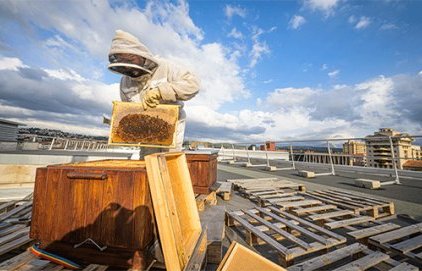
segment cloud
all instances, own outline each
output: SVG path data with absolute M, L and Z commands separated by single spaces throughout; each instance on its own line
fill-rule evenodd
M 7 70 L 18 71 L 19 68 L 22 68 L 27 67 L 27 66 L 23 64 L 21 60 L 19 58 L 9 57 L 2 57 L 4 58 L 0 58 L 0 70 Z
M 250 59 L 249 67 L 251 68 L 255 67 L 255 66 L 262 57 L 263 55 L 268 54 L 271 52 L 269 47 L 265 41 L 260 41 L 260 36 L 265 33 L 269 33 L 267 32 L 262 29 L 258 27 L 254 27 L 252 31 L 252 48 L 249 55 L 250 55 L 251 61 Z M 271 27 L 270 32 L 275 31 Z
M 334 70 L 330 72 L 328 72 L 328 76 L 331 78 L 333 78 L 337 77 L 340 72 L 339 70 Z
M 228 35 L 228 37 L 231 37 L 237 39 L 241 39 L 243 38 L 243 34 L 234 27 L 233 29 L 232 27 L 232 29 Z
M 302 16 L 298 15 L 294 15 L 289 22 L 288 27 L 291 29 L 299 29 L 302 25 L 306 23 L 306 19 Z
M 321 71 L 322 69 L 323 71 L 328 69 L 328 65 L 327 64 L 323 64 L 321 67 Z
M 379 76 L 354 85 L 336 85 L 332 88 L 324 89 L 306 87 L 302 88 L 283 88 L 277 89 L 268 94 L 263 104 L 267 104 L 267 111 L 272 112 L 271 119 L 275 120 L 276 128 L 267 128 L 265 135 L 272 135 L 277 132 L 303 138 L 311 135 L 315 138 L 319 136 L 331 137 L 335 135 L 348 136 L 364 136 L 372 133 L 380 127 L 391 127 L 404 132 L 419 134 L 422 130 L 422 109 L 420 105 L 422 101 L 422 77 L 417 75 L 398 75 L 391 77 Z M 292 127 L 286 127 L 277 120 L 283 119 L 285 122 L 285 116 L 293 116 L 302 122 L 294 123 Z M 300 126 L 307 132 L 300 132 Z
M 348 20 L 350 24 L 353 24 L 355 29 L 359 29 L 358 30 L 367 28 L 371 23 L 371 19 L 369 17 L 363 16 L 361 16 L 358 20 L 356 17 L 352 16 L 350 16 Z
M 394 30 L 399 29 L 399 27 L 392 23 L 385 23 L 381 25 L 380 30 Z
M 224 11 L 225 14 L 228 19 L 230 19 L 234 16 L 236 15 L 240 17 L 245 18 L 247 13 L 246 9 L 239 6 L 226 5 Z
M 337 6 L 340 1 L 338 0 L 305 0 L 304 2 L 304 6 L 314 11 L 320 11 L 324 13 L 325 13 L 326 16 L 329 16 L 333 14 L 334 10 Z

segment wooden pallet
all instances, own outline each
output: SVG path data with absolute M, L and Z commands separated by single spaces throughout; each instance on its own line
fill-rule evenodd
M 69 270 L 60 265 L 53 263 L 49 261 L 38 258 L 32 254 L 28 251 L 20 254 L 10 259 L 0 263 L 0 270 L 14 271 L 33 270 L 58 271 L 60 270 L 65 271 Z M 108 269 L 108 266 L 103 265 L 91 264 L 80 270 L 85 271 L 103 271 Z
M 356 214 L 364 214 L 372 217 L 376 219 L 382 218 L 394 215 L 395 213 L 394 203 L 376 199 L 365 196 L 337 190 L 326 190 L 320 191 L 306 192 L 306 195 L 313 198 L 324 202 L 328 204 L 332 204 L 338 207 L 343 209 L 352 210 Z
M 346 271 L 376 270 L 405 271 L 416 271 L 420 269 L 407 263 L 402 263 L 392 259 L 388 255 L 378 251 L 373 251 L 369 249 L 364 245 L 357 243 L 345 247 L 338 249 L 321 256 L 313 258 L 304 262 L 292 266 L 288 268 L 288 271 L 301 271 L 324 270 Z
M 32 193 L 30 195 L 21 200 L 5 202 L 0 204 L 0 255 L 2 255 L 24 246 L 29 244 L 32 240 L 30 238 L 28 234 L 30 229 L 29 225 L 31 217 L 32 205 Z
M 271 206 L 267 208 L 256 207 L 250 210 L 246 210 L 230 212 L 226 212 L 226 225 L 230 227 L 235 226 L 243 231 L 247 242 L 251 245 L 256 245 L 260 241 L 274 248 L 280 256 L 280 261 L 283 266 L 287 266 L 293 263 L 294 259 L 315 252 L 327 249 L 346 242 L 346 238 L 289 213 Z
M 422 266 L 422 254 L 421 250 L 422 246 L 422 223 L 419 223 L 405 227 L 385 233 L 370 237 L 368 241 L 369 245 L 379 248 L 384 251 L 388 253 L 393 255 L 397 255 L 408 258 L 418 264 Z
M 265 189 L 287 189 L 305 192 L 306 188 L 303 184 L 299 184 L 288 180 L 277 178 L 258 178 L 256 179 L 228 179 L 227 182 L 233 183 L 234 189 L 246 193 L 256 190 Z

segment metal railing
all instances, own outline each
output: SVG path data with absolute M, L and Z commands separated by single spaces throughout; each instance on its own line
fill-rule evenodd
M 421 135 L 404 135 L 402 136 L 372 136 L 368 139 L 372 141 L 377 140 L 386 144 L 383 155 L 377 153 L 369 154 L 366 152 L 363 154 L 348 154 L 335 152 L 335 148 L 338 144 L 352 141 L 364 143 L 367 148 L 367 138 L 349 138 L 315 139 L 250 142 L 214 144 L 214 149 L 219 149 L 219 160 L 229 163 L 242 165 L 246 167 L 262 167 L 267 170 L 298 170 L 297 165 L 309 165 L 322 164 L 327 165 L 326 172 L 320 172 L 315 174 L 316 176 L 331 175 L 336 176 L 336 169 L 350 169 L 356 171 L 361 171 L 371 175 L 391 175 L 392 181 L 383 181 L 381 185 L 400 184 L 400 177 L 407 178 L 422 179 L 422 172 L 418 171 L 412 171 L 403 169 L 404 161 L 415 160 L 421 160 L 421 150 L 412 150 L 412 146 L 401 146 L 401 148 L 408 148 L 405 156 L 400 156 L 398 145 L 396 141 L 402 138 L 422 139 Z M 285 161 L 290 163 L 290 166 L 280 168 L 273 164 L 277 161 Z M 267 149 L 267 142 L 271 142 L 275 144 L 277 148 L 276 152 Z M 261 150 L 251 149 L 252 147 L 257 145 L 262 148 Z M 369 162 L 378 166 L 376 167 L 370 167 Z M 259 164 L 252 164 L 253 158 Z M 384 160 L 376 164 L 377 159 Z M 312 152 L 312 150 L 319 150 L 319 152 Z M 284 145 L 284 150 L 279 149 Z M 322 144 L 327 145 L 324 148 Z

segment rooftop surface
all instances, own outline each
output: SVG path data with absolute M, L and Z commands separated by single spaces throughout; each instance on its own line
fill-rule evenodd
M 388 176 L 377 176 L 357 173 L 350 170 L 336 171 L 336 176 L 321 176 L 311 179 L 307 179 L 296 175 L 297 170 L 287 170 L 270 172 L 263 169 L 263 167 L 253 168 L 246 168 L 236 165 L 230 165 L 219 163 L 218 168 L 218 180 L 223 181 L 228 179 L 249 178 L 261 178 L 280 177 L 298 183 L 302 183 L 306 186 L 308 190 L 337 189 L 351 191 L 355 193 L 360 193 L 372 196 L 376 198 L 393 201 L 395 203 L 397 214 L 402 215 L 409 215 L 418 221 L 422 221 L 422 198 L 420 195 L 422 192 L 422 180 L 410 179 L 404 178 L 400 179 L 402 184 L 398 185 L 389 185 L 377 190 L 373 190 L 357 187 L 353 184 L 356 178 L 362 178 L 375 179 L 386 181 L 392 178 Z M 313 170 L 312 166 L 307 166 L 307 170 Z M 284 163 L 285 168 L 288 163 Z M 305 169 L 304 167 L 299 169 Z

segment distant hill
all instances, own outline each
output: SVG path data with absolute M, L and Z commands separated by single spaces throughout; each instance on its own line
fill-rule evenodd
M 24 139 L 29 136 L 25 136 L 27 135 L 34 135 L 48 137 L 52 137 L 69 138 L 76 139 L 97 140 L 108 140 L 108 137 L 100 136 L 83 135 L 83 134 L 72 133 L 64 132 L 60 130 L 52 129 L 44 129 L 33 127 L 27 128 L 29 127 L 24 127 L 26 128 L 19 128 L 18 134 L 18 138 L 20 139 Z

